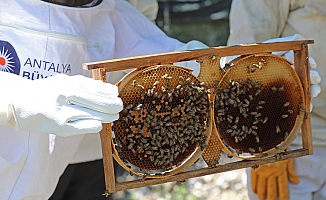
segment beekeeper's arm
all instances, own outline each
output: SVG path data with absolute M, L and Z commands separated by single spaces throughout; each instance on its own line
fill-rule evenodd
M 291 9 L 295 9 L 297 5 L 295 1 L 285 0 L 267 0 L 263 1 L 259 0 L 246 1 L 238 0 L 234 0 L 231 5 L 230 20 L 230 35 L 228 41 L 228 45 L 252 43 L 270 42 L 291 41 L 301 39 L 299 35 L 281 39 L 283 30 L 287 22 L 287 18 Z M 257 169 L 251 171 L 251 184 L 253 192 L 257 194 L 260 200 L 268 199 L 270 200 L 277 199 L 277 195 L 282 200 L 288 199 L 288 180 L 296 184 L 300 181 L 296 174 L 291 159 L 270 164 L 262 165 Z M 318 72 L 312 70 L 310 74 L 311 78 L 312 84 L 319 84 L 320 78 Z M 320 91 L 319 85 L 313 85 L 311 89 L 312 97 L 314 97 L 318 95 Z M 289 52 L 281 52 L 280 54 L 291 60 Z M 311 67 L 316 66 L 311 58 Z M 268 39 L 277 38 L 273 40 Z
M 128 3 L 123 1 L 117 1 L 116 8 L 112 13 L 111 16 L 116 32 L 122 33 L 116 37 L 116 46 L 115 57 L 119 58 L 124 57 L 137 56 L 155 54 L 169 52 L 208 48 L 208 46 L 201 42 L 193 40 L 185 43 L 181 42 L 176 39 L 169 37 L 160 29 L 149 20 L 145 16 L 140 14 L 141 13 Z M 199 64 L 193 60 L 189 62 L 181 62 L 176 64 L 191 68 L 194 70 L 193 74 L 198 76 L 199 72 Z
M 61 136 L 67 136 L 90 133 L 98 133 L 102 128 L 102 123 L 107 123 L 118 119 L 118 113 L 122 108 L 122 102 L 118 95 L 117 87 L 113 85 L 81 76 L 69 76 L 61 74 L 44 79 L 32 81 L 10 73 L 0 71 L 0 85 L 4 86 L 1 91 L 0 106 L 0 125 L 10 127 L 20 131 L 29 131 L 45 133 L 49 133 Z

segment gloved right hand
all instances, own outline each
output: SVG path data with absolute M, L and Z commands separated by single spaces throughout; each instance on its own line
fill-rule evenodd
M 111 84 L 78 75 L 76 76 L 70 76 L 59 74 L 45 79 L 41 79 L 32 81 L 13 74 L 0 71 L 0 84 L 2 87 L 0 102 L 0 125 L 11 127 L 19 131 L 29 131 L 54 134 L 60 136 L 67 136 L 90 133 L 98 133 L 102 128 L 102 123 L 109 123 L 119 118 L 118 113 L 123 109 L 123 104 L 121 100 L 118 96 L 118 90 L 116 86 Z
M 295 184 L 299 184 L 299 179 L 295 172 L 292 159 L 286 160 L 280 161 L 273 163 L 261 165 L 256 169 L 251 169 L 251 183 L 253 192 L 258 196 L 259 200 L 277 200 L 278 196 L 282 200 L 289 200 L 288 189 L 288 180 Z

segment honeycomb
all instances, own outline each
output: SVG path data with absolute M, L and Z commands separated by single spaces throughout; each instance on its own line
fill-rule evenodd
M 220 67 L 220 57 L 212 56 L 206 58 L 198 60 L 200 64 L 200 72 L 197 78 L 201 81 L 204 82 L 209 90 L 219 83 L 219 80 L 221 80 L 224 74 L 224 72 Z M 202 153 L 202 157 L 206 163 L 209 167 L 213 167 L 217 165 L 219 163 L 220 155 L 222 149 L 222 145 L 220 140 L 219 140 L 217 132 L 215 123 L 213 122 L 211 135 L 207 146 L 205 149 Z M 211 103 L 212 105 L 212 98 L 210 98 Z
M 208 99 L 208 92 L 204 84 L 197 79 L 188 69 L 172 65 L 160 65 L 134 71 L 123 78 L 119 84 L 119 96 L 122 100 L 124 104 L 124 108 L 119 114 L 119 119 L 113 123 L 114 139 L 114 148 L 118 154 L 120 159 L 127 165 L 132 165 L 144 170 L 172 170 L 178 167 L 198 149 L 202 150 L 206 147 L 208 140 L 207 122 L 209 115 L 210 105 Z
M 230 65 L 218 86 L 215 87 L 214 111 L 214 119 L 218 132 L 220 138 L 224 145 L 231 151 L 232 155 L 238 156 L 244 153 L 248 153 L 251 155 L 260 155 L 267 151 L 276 148 L 288 138 L 292 134 L 298 134 L 293 128 L 302 125 L 297 119 L 304 106 L 303 91 L 300 81 L 290 63 L 284 59 L 280 57 L 272 55 L 253 55 L 238 59 Z

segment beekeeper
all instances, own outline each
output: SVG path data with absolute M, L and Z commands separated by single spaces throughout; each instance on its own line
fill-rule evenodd
M 1 87 L 0 110 L 0 199 L 8 199 L 12 200 L 23 199 L 48 199 L 53 192 L 60 177 L 68 163 L 78 163 L 96 160 L 102 157 L 98 131 L 102 128 L 101 122 L 109 122 L 117 119 L 118 113 L 122 108 L 122 102 L 117 96 L 117 90 L 115 86 L 90 79 L 92 72 L 81 69 L 82 63 L 109 59 L 207 47 L 202 43 L 194 41 L 185 44 L 167 36 L 149 20 L 130 4 L 123 0 L 79 0 L 75 1 L 63 0 L 48 0 L 48 2 L 39 0 L 0 0 L 0 83 Z M 194 68 L 198 74 L 198 63 Z
M 254 0 L 250 1 L 234 0 L 231 5 L 230 20 L 230 34 L 227 45 L 267 42 L 287 41 L 303 39 L 310 39 L 314 40 L 314 44 L 308 46 L 309 49 L 310 63 L 313 68 L 317 62 L 319 75 L 315 70 L 311 70 L 311 83 L 319 83 L 322 78 L 326 76 L 326 70 L 323 66 L 326 62 L 326 50 L 325 41 L 326 29 L 325 25 L 326 19 L 326 2 L 322 0 L 312 0 L 308 1 L 298 0 Z M 299 200 L 319 200 L 326 199 L 326 113 L 326 108 L 325 104 L 326 98 L 325 82 L 321 80 L 320 87 L 322 88 L 321 92 L 317 97 L 312 99 L 313 107 L 311 114 L 311 119 L 313 136 L 314 154 L 294 159 L 292 164 L 291 160 L 283 161 L 260 166 L 257 170 L 247 170 L 248 178 L 248 190 L 250 199 L 277 199 L 277 195 L 282 200 L 288 199 Z M 298 137 L 290 148 L 292 149 L 301 148 L 301 137 Z M 320 90 L 317 85 L 311 87 L 311 96 L 316 96 Z M 282 52 L 283 56 L 288 59 L 293 61 L 293 52 Z

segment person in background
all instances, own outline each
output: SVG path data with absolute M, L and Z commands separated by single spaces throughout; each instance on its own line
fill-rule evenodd
M 314 40 L 314 44 L 309 46 L 310 63 L 311 67 L 318 65 L 318 72 L 311 70 L 311 84 L 321 84 L 311 86 L 311 91 L 313 107 L 311 114 L 311 119 L 313 136 L 314 154 L 290 160 L 282 161 L 271 164 L 261 165 L 257 170 L 247 169 L 248 181 L 248 191 L 250 199 L 271 200 L 278 198 L 282 200 L 290 199 L 297 200 L 319 200 L 326 199 L 326 177 L 325 173 L 326 167 L 325 163 L 326 159 L 326 92 L 325 88 L 326 84 L 322 79 L 326 76 L 326 70 L 323 66 L 326 62 L 326 50 L 325 41 L 326 29 L 325 25 L 326 19 L 326 2 L 322 0 L 312 0 L 308 1 L 298 0 L 255 0 L 249 1 L 233 0 L 230 13 L 230 35 L 228 41 L 228 45 L 251 43 L 273 42 L 290 41 L 304 39 L 310 39 Z M 302 148 L 300 135 L 290 147 L 290 149 Z M 287 52 L 282 55 L 293 62 L 293 52 Z M 317 96 L 321 89 L 321 93 Z
M 75 171 L 80 178 L 67 183 L 69 190 L 65 190 L 62 199 L 101 199 L 104 191 L 96 186 L 92 188 L 93 183 L 100 180 L 90 174 L 98 173 L 103 178 L 103 171 L 91 168 L 94 162 L 101 163 L 102 156 L 98 131 L 102 128 L 101 123 L 111 122 L 117 119 L 118 113 L 122 108 L 122 102 L 117 96 L 117 88 L 113 85 L 97 81 L 85 77 L 91 77 L 91 72 L 82 69 L 82 63 L 159 53 L 208 47 L 197 41 L 191 41 L 186 44 L 169 37 L 165 34 L 127 1 L 119 0 L 0 0 L 0 80 L 2 94 L 0 100 L 0 199 L 7 199 L 11 200 L 24 199 L 42 200 L 50 198 L 54 191 L 61 175 L 69 163 L 83 166 Z M 195 63 L 186 63 L 185 65 L 194 69 L 194 73 L 198 73 L 199 66 Z M 80 175 L 88 173 L 92 179 L 85 179 Z M 109 81 L 112 74 L 108 74 Z M 76 183 L 80 180 L 85 183 Z

